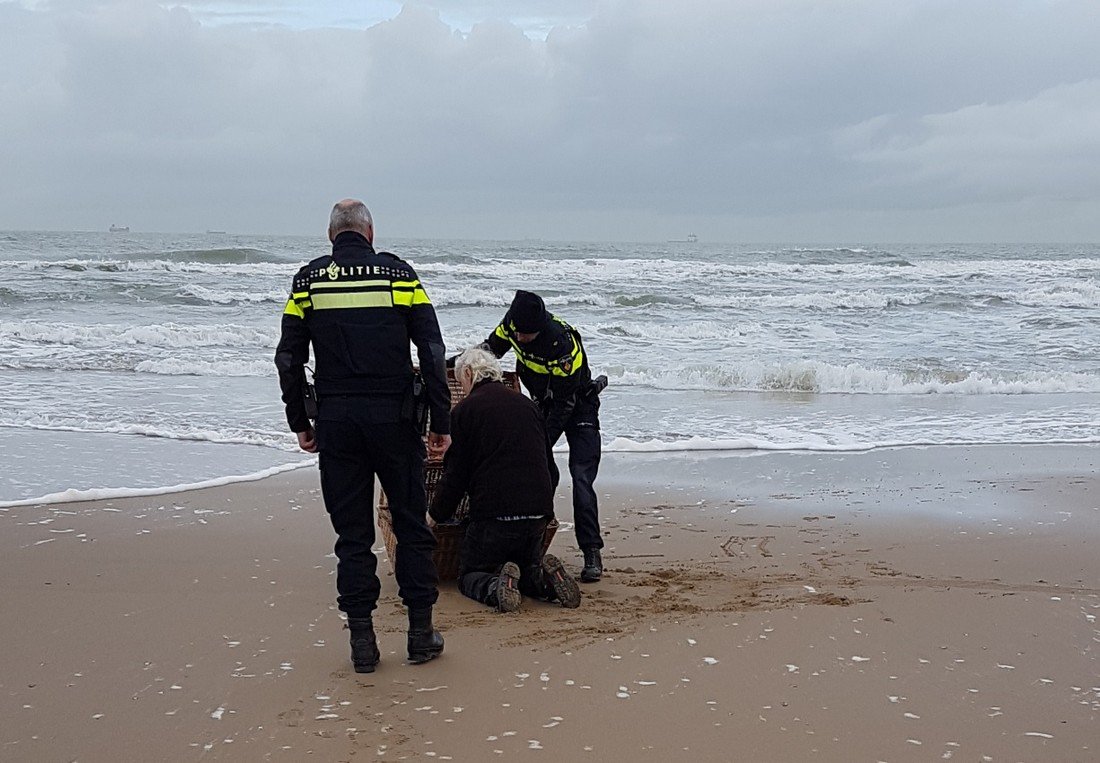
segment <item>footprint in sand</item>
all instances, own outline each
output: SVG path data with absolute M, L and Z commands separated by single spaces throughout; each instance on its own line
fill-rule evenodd
M 301 709 L 295 708 L 279 713 L 278 717 L 280 725 L 291 727 L 297 727 L 301 720 L 303 713 Z

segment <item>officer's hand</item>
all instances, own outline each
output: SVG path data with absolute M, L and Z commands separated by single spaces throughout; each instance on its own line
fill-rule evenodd
M 451 436 L 429 432 L 428 439 L 428 447 L 429 457 L 434 460 L 441 459 L 451 444 Z
M 316 453 L 318 449 L 316 441 L 315 433 L 312 427 L 305 431 L 296 433 L 300 449 L 306 452 L 312 453 Z

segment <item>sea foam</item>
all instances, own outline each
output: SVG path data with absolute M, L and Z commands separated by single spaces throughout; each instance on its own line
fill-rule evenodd
M 33 498 L 10 501 L 0 501 L 0 508 L 7 508 L 39 505 L 162 495 L 238 483 L 255 481 L 290 471 L 314 465 L 314 460 L 299 463 L 285 464 L 242 475 L 226 476 L 198 482 L 179 484 L 170 486 L 141 488 L 116 488 L 70 489 Z
M 672 370 L 622 367 L 608 369 L 607 374 L 614 383 L 670 390 L 687 390 L 793 392 L 836 394 L 925 395 L 929 394 L 994 395 L 1044 394 L 1079 392 L 1100 392 L 1100 376 L 1074 372 L 1011 372 L 999 374 L 965 370 L 931 372 L 924 370 L 905 372 L 867 367 L 856 363 L 843 365 L 812 361 L 777 364 L 748 361 L 721 365 L 692 365 Z

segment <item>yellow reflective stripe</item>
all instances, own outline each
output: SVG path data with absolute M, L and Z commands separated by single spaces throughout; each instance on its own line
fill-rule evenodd
M 551 374 L 551 370 L 546 366 L 520 354 L 517 346 L 513 345 L 517 352 L 517 358 L 523 365 L 540 374 Z
M 288 299 L 288 301 L 283 312 L 284 315 L 291 315 L 304 319 L 305 315 L 302 308 L 294 298 Z
M 583 361 L 583 354 L 575 342 L 575 348 L 571 358 L 570 368 L 567 372 L 561 365 L 561 361 L 553 361 L 548 372 L 555 376 L 566 377 L 570 376 L 579 370 Z
M 394 303 L 390 292 L 371 291 L 371 292 L 330 293 L 319 293 L 314 295 L 312 301 L 314 310 L 383 307 L 392 307 Z
M 573 371 L 575 371 L 580 368 L 584 361 L 584 354 L 579 342 L 574 341 L 574 351 L 572 355 L 572 362 L 571 367 Z
M 551 371 L 547 366 L 534 360 L 524 352 L 523 348 L 514 335 L 506 331 L 504 324 L 499 324 L 494 333 L 497 336 L 509 342 L 513 349 L 519 362 L 537 373 L 550 375 Z
M 417 279 L 413 281 L 394 281 L 392 284 L 394 304 L 404 306 L 411 306 L 423 304 L 432 304 L 421 284 Z
M 325 281 L 315 282 L 310 285 L 311 290 L 328 289 L 383 287 L 389 288 L 390 282 L 384 279 L 375 279 L 373 280 L 347 281 Z
M 540 363 L 525 355 L 521 347 L 517 342 L 509 340 L 516 353 L 518 360 L 524 365 L 537 373 L 562 377 L 568 377 L 580 370 L 584 360 L 584 355 L 579 342 L 574 341 L 574 347 L 570 359 L 570 368 L 567 372 L 561 365 L 561 360 L 551 361 L 547 364 Z
M 422 289 L 415 291 L 393 291 L 393 303 L 398 306 L 405 306 L 409 307 L 422 304 L 431 304 L 430 300 Z
M 584 363 L 584 354 L 581 343 L 577 340 L 571 328 L 559 318 L 553 318 L 566 329 L 573 345 L 570 357 L 567 362 L 569 366 L 568 372 L 562 365 L 562 359 L 550 360 L 545 363 L 540 362 L 525 353 L 523 346 L 519 343 L 514 334 L 514 324 L 507 326 L 503 323 L 499 324 L 494 331 L 494 336 L 508 341 L 515 352 L 518 361 L 524 366 L 539 374 L 568 377 L 578 372 Z

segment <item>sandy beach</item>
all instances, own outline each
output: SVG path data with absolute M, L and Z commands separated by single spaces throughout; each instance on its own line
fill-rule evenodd
M 1085 445 L 902 448 L 842 454 L 607 454 L 600 477 L 607 573 L 574 611 L 528 601 L 516 616 L 496 615 L 444 584 L 436 619 L 448 642 L 441 659 L 418 667 L 404 664 L 404 616 L 387 560 L 378 612 L 383 662 L 372 676 L 352 673 L 341 615 L 335 608 L 333 539 L 312 468 L 260 481 L 166 496 L 0 509 L 0 577 L 4 582 L 0 659 L 0 759 L 7 761 L 493 759 L 827 761 L 1085 761 L 1100 758 L 1100 563 L 1095 552 L 1100 535 L 1100 447 Z M 579 559 L 568 524 L 552 547 L 578 573 Z M 559 519 L 570 519 L 564 486 L 558 497 Z

